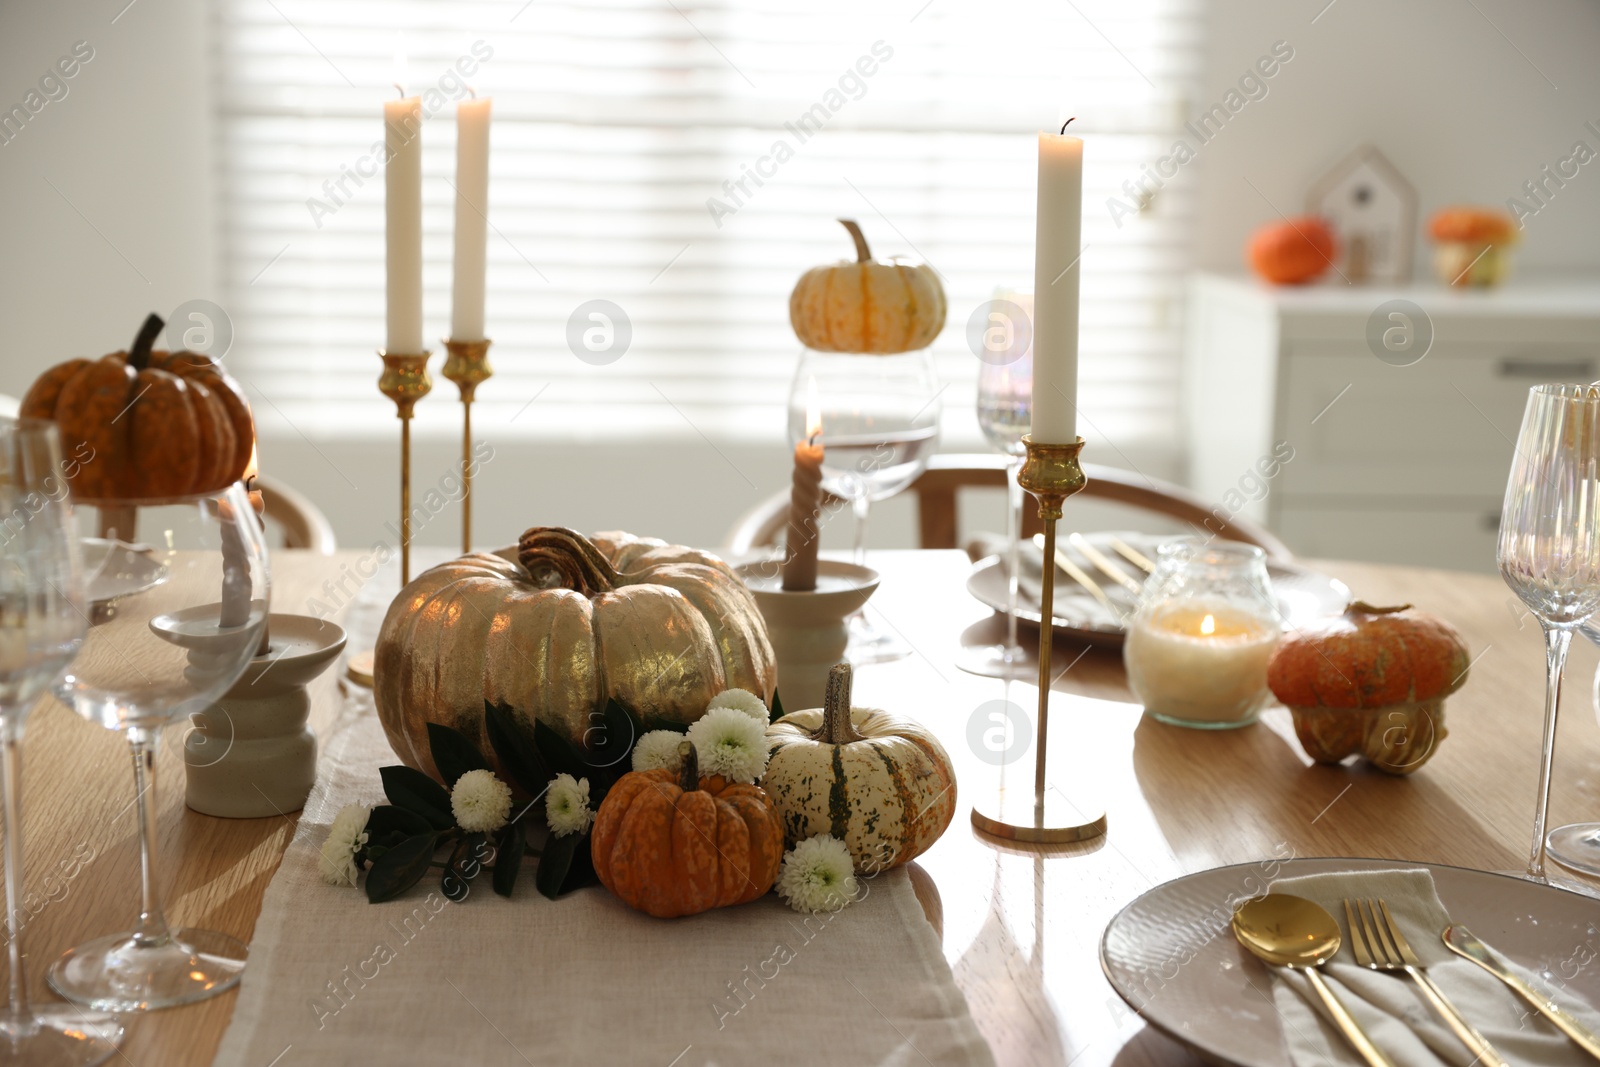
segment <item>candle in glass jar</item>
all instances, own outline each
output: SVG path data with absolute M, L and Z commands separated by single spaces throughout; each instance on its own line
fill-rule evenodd
M 1251 721 L 1267 699 L 1267 664 L 1281 636 L 1275 623 L 1222 601 L 1179 600 L 1134 620 L 1124 644 L 1124 660 L 1130 687 L 1151 715 L 1188 724 L 1239 725 Z

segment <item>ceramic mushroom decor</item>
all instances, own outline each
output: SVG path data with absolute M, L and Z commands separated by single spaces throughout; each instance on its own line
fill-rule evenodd
M 1356 600 L 1343 615 L 1288 635 L 1268 663 L 1268 683 L 1275 696 L 1290 708 L 1299 740 L 1309 756 L 1320 763 L 1337 763 L 1358 752 L 1384 772 L 1403 775 L 1414 772 L 1429 759 L 1446 736 L 1443 701 L 1466 681 L 1469 665 L 1468 649 L 1456 629 L 1437 617 L 1405 606 L 1379 608 Z

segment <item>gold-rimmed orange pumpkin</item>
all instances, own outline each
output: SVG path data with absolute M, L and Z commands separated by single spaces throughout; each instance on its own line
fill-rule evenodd
M 244 474 L 255 440 L 251 410 L 240 385 L 209 357 L 194 352 L 153 350 L 153 344 L 165 325 L 154 313 L 147 318 L 131 348 L 94 359 L 73 359 L 50 368 L 36 380 L 21 402 L 20 416 L 53 420 L 60 426 L 64 453 L 80 458 L 68 480 L 79 501 L 136 501 L 184 496 L 223 489 Z

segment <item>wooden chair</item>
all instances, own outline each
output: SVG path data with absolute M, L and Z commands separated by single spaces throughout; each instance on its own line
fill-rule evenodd
M 253 478 L 252 491 L 261 493 L 264 505 L 264 517 L 277 525 L 282 531 L 285 549 L 309 549 L 328 557 L 337 551 L 337 540 L 330 522 L 322 511 L 305 495 L 276 480 L 258 475 Z M 99 536 L 134 540 L 134 535 L 125 532 L 137 529 L 137 517 L 135 508 L 100 508 L 99 513 Z
M 1272 557 L 1288 559 L 1293 555 L 1284 543 L 1262 526 L 1213 506 L 1181 487 L 1113 467 L 1087 463 L 1082 465 L 1089 481 L 1081 496 L 1111 501 L 1151 511 L 1183 522 L 1221 538 L 1256 545 Z M 934 456 L 925 471 L 910 487 L 918 503 L 920 548 L 954 548 L 958 547 L 956 495 L 961 488 L 1006 488 L 1006 458 L 998 454 L 944 454 Z M 786 524 L 789 495 L 787 489 L 762 502 L 739 520 L 726 540 L 726 550 L 734 557 L 776 544 Z M 1024 536 L 1031 536 L 1042 528 L 1032 503 L 1024 506 Z M 825 503 L 836 506 L 840 502 L 830 496 Z

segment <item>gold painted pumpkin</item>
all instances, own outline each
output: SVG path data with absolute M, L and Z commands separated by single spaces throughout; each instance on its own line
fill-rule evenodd
M 821 352 L 892 354 L 927 348 L 944 327 L 947 303 L 939 278 L 930 266 L 897 260 L 875 261 L 856 221 L 840 220 L 855 241 L 857 260 L 814 268 L 803 274 L 790 296 L 790 318 L 795 333 L 806 346 Z
M 57 421 L 65 454 L 80 457 L 69 479 L 74 495 L 81 501 L 171 498 L 220 490 L 242 477 L 256 439 L 249 405 L 239 385 L 208 356 L 186 351 L 152 351 L 152 346 L 164 327 L 161 317 L 151 314 L 128 351 L 109 354 L 97 360 L 73 359 L 45 371 L 29 389 L 20 406 L 20 416 Z
M 818 834 L 831 834 L 848 846 L 858 872 L 873 873 L 906 863 L 925 851 L 941 836 L 953 818 L 957 799 L 955 775 L 948 755 L 932 734 L 919 725 L 875 709 L 851 707 L 851 665 L 842 662 L 830 669 L 824 708 L 788 713 L 767 728 L 771 759 L 761 781 L 782 819 L 787 848 Z
M 598 810 L 591 835 L 591 853 L 596 873 L 608 890 L 631 907 L 661 918 L 679 917 L 754 900 L 769 891 L 778 875 L 783 855 L 783 833 L 766 792 L 754 784 L 727 784 L 721 777 L 699 778 L 695 747 L 686 740 L 679 745 L 681 767 L 628 773 L 612 786 Z
M 709 553 L 621 533 L 598 534 L 592 539 L 559 527 L 535 527 L 504 555 L 473 553 L 423 572 L 404 588 L 386 613 L 376 648 L 373 696 L 392 747 L 405 764 L 435 775 L 426 730 L 428 722 L 454 727 L 489 752 L 484 723 L 485 701 L 507 707 L 531 739 L 536 718 L 582 747 L 612 698 L 639 716 L 688 723 L 700 718 L 711 698 L 727 688 L 744 688 L 771 700 L 777 670 L 762 618 L 747 588 L 723 561 Z

